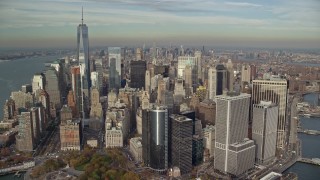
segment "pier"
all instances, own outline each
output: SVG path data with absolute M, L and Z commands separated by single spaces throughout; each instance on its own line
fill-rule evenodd
M 298 131 L 297 129 L 298 133 L 302 133 L 310 135 L 320 135 L 320 131 L 316 130 L 311 130 L 299 128 L 298 127 Z
M 311 158 L 313 159 L 307 158 L 298 158 L 297 162 L 298 161 L 299 162 L 315 165 L 320 166 L 320 159 L 316 158 Z

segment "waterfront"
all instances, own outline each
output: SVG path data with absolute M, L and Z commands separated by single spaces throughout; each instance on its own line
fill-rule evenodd
M 0 112 L 0 118 L 2 121 L 3 115 L 3 106 L 5 102 L 5 100 L 9 98 L 11 91 L 16 91 L 21 90 L 21 86 L 24 84 L 30 84 L 33 76 L 36 72 L 43 72 L 41 71 L 45 69 L 45 62 L 52 61 L 56 60 L 60 56 L 55 56 L 35 57 L 18 59 L 10 61 L 5 61 L 0 63 L 0 85 L 1 83 L 0 90 L 0 107 L 1 105 Z
M 302 143 L 302 157 L 311 158 L 320 158 L 320 136 L 318 136 L 303 134 L 299 133 L 298 136 Z M 289 168 L 286 172 L 293 172 L 297 174 L 299 179 L 300 180 L 319 180 L 320 178 L 320 166 L 311 165 L 303 163 L 298 162 L 293 165 L 293 166 Z M 320 130 L 320 118 L 312 118 L 300 117 L 300 120 L 302 128 L 307 129 L 316 130 Z M 317 96 L 317 94 L 308 94 L 304 96 L 304 101 L 308 102 L 311 104 L 318 103 L 315 100 Z

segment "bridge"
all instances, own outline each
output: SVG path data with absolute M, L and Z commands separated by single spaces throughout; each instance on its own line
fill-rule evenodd
M 316 130 L 310 130 L 306 129 L 298 128 L 297 132 L 300 133 L 302 133 L 310 135 L 320 135 L 320 131 Z
M 316 165 L 320 166 L 320 159 L 316 158 L 311 158 L 313 159 L 307 158 L 298 158 L 298 160 L 296 161 L 309 164 Z

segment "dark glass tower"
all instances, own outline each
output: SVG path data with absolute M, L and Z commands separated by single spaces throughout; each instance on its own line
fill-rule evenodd
M 151 108 L 143 111 L 142 129 L 143 149 L 143 159 L 146 165 L 159 172 L 167 170 L 168 166 L 168 153 L 169 155 L 168 148 L 168 109 L 164 106 L 155 106 Z
M 144 61 L 131 61 L 130 65 L 131 69 L 130 72 L 131 80 L 130 87 L 133 88 L 137 88 L 141 89 L 145 87 L 145 78 L 146 66 L 146 62 Z

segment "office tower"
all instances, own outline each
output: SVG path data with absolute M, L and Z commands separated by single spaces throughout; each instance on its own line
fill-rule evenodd
M 92 88 L 91 93 L 91 105 L 90 118 L 93 119 L 97 119 L 101 120 L 102 116 L 103 118 L 102 106 L 100 102 L 100 96 L 99 92 L 97 88 Z
M 45 85 L 45 77 L 43 73 L 37 73 L 33 76 L 32 83 L 32 91 L 33 93 L 37 93 L 37 90 L 42 89 L 44 89 Z
M 185 68 L 184 73 L 184 78 L 183 78 L 185 82 L 185 87 L 188 88 L 192 87 L 193 83 L 192 85 L 192 71 L 191 66 L 187 65 Z
M 169 131 L 168 112 L 167 108 L 164 106 L 160 106 L 152 105 L 150 108 L 143 111 L 142 128 L 142 134 L 143 160 L 145 165 L 159 172 L 166 171 L 169 165 L 169 151 L 168 142 L 169 140 L 168 135 Z
M 181 111 L 179 114 L 188 118 L 192 120 L 193 127 L 192 130 L 192 135 L 195 135 L 195 127 L 196 115 L 194 111 L 188 110 L 183 110 L 185 111 Z
M 32 107 L 34 102 L 34 98 L 32 94 L 31 93 L 27 93 L 20 91 L 15 91 L 11 92 L 11 97 L 14 101 L 15 102 L 15 106 L 16 110 L 19 108 L 23 107 L 24 108 L 30 108 Z
M 216 169 L 224 173 L 229 173 L 238 176 L 242 174 L 254 166 L 255 145 L 252 140 L 247 140 L 248 132 L 249 106 L 250 104 L 250 94 L 238 94 L 233 92 L 229 92 L 229 93 L 218 96 L 216 96 L 217 105 L 216 116 L 215 146 L 214 153 L 214 165 Z
M 223 64 L 219 64 L 214 67 L 209 68 L 208 73 L 208 85 L 209 99 L 214 100 L 215 96 L 223 94 L 223 92 L 227 87 L 227 71 Z
M 150 72 L 149 70 L 146 70 L 145 75 L 145 90 L 149 92 L 150 92 L 151 83 L 151 79 Z
M 49 115 L 50 113 L 50 98 L 48 94 L 44 89 L 37 90 L 38 93 L 37 94 L 38 97 L 37 102 L 41 102 L 42 105 L 45 109 L 46 114 Z
M 233 91 L 234 75 L 233 63 L 232 62 L 230 58 L 226 64 L 227 72 L 227 88 L 229 91 Z
M 108 108 L 113 107 L 115 107 L 115 103 L 118 101 L 118 97 L 116 93 L 117 92 L 114 92 L 113 90 L 109 92 L 108 95 Z
M 3 121 L 5 122 L 9 120 L 14 119 L 16 115 L 16 108 L 14 100 L 11 98 L 10 98 L 7 100 L 6 101 L 3 108 L 3 115 L 4 113 L 3 117 L 4 115 Z
M 47 69 L 45 73 L 46 79 L 46 86 L 45 88 L 49 96 L 50 104 L 52 104 L 54 108 L 59 109 L 60 109 L 61 103 L 61 94 L 60 90 L 58 77 L 57 73 L 55 69 L 51 67 L 52 68 Z
M 141 104 L 142 110 L 149 108 L 150 102 L 150 97 L 148 91 L 143 91 L 141 95 Z
M 32 85 L 28 84 L 23 85 L 21 87 L 21 91 L 25 93 L 32 93 Z
M 278 115 L 278 107 L 270 101 L 269 102 L 261 101 L 260 104 L 254 104 L 253 107 L 252 131 L 252 138 L 255 142 L 256 148 L 256 164 L 266 164 L 270 162 L 275 158 L 276 146 L 277 129 Z
M 46 131 L 46 129 L 48 125 L 49 120 L 48 119 L 48 115 L 49 115 L 46 110 L 44 106 L 41 102 L 39 102 L 35 104 L 37 116 L 38 117 L 39 131 L 40 135 L 43 136 L 45 131 Z
M 65 105 L 61 108 L 60 113 L 60 122 L 61 124 L 65 124 L 67 121 L 68 120 L 72 120 L 73 118 L 72 114 L 72 110 L 69 106 Z
M 241 77 L 241 85 L 245 82 L 251 83 L 251 67 L 249 65 L 245 64 L 243 66 L 242 64 Z
M 72 112 L 72 116 L 76 118 L 76 116 L 77 118 L 79 114 L 76 105 L 77 107 L 76 102 L 74 97 L 74 93 L 71 89 L 68 94 L 67 99 L 68 103 L 67 103 L 70 108 L 71 108 Z
M 198 117 L 201 121 L 202 122 L 202 126 L 205 127 L 207 125 L 215 125 L 216 113 L 216 104 L 213 100 L 209 99 L 206 99 L 199 103 Z
M 132 153 L 134 157 L 135 161 L 140 162 L 142 162 L 142 138 L 140 137 L 134 137 L 136 138 L 131 138 L 130 141 L 130 150 Z
M 201 79 L 202 69 L 202 61 L 201 63 L 202 59 L 202 52 L 200 51 L 195 51 L 194 55 L 195 55 L 196 60 L 197 72 L 198 77 L 196 78 Z
M 287 80 L 283 79 L 281 80 L 277 80 L 273 81 L 269 80 L 254 80 L 252 81 L 253 85 L 252 92 L 252 104 L 259 104 L 261 100 L 262 101 L 270 101 L 275 104 L 279 107 L 278 119 L 277 130 L 277 148 L 283 148 L 285 147 L 286 139 L 286 131 L 285 127 L 286 121 L 287 91 L 288 85 Z
M 78 66 L 74 66 L 72 67 L 71 68 L 71 75 L 72 87 L 72 91 L 74 96 L 73 101 L 74 99 L 76 107 L 75 105 L 76 110 L 75 110 L 78 114 L 75 116 L 73 117 L 81 117 L 83 116 L 84 108 L 83 104 L 84 104 L 83 94 L 81 88 L 81 80 L 80 67 Z
M 81 125 L 80 120 L 73 120 L 69 119 L 62 123 L 60 125 L 60 139 L 61 149 L 62 151 L 73 150 L 81 150 L 81 143 L 82 139 L 81 130 Z
M 204 144 L 204 148 L 207 149 L 208 149 L 209 154 L 209 158 L 210 158 L 214 156 L 215 140 L 215 126 L 211 125 L 206 125 L 205 129 L 204 127 L 203 130 Z
M 103 74 L 104 72 L 103 63 L 102 59 L 96 59 L 95 62 L 95 70 L 98 75 L 99 91 L 101 95 L 105 95 L 102 93 L 104 93 L 106 86 L 106 85 L 103 80 Z
M 251 73 L 251 80 L 253 80 L 257 77 L 257 73 L 256 66 L 254 65 L 250 65 Z
M 174 94 L 174 100 L 175 104 L 180 104 L 185 97 L 185 90 L 183 86 L 183 80 L 181 79 L 176 79 L 175 83 Z
M 185 174 L 190 172 L 192 169 L 192 132 L 193 126 L 192 119 L 190 119 L 184 116 L 174 114 L 170 116 L 170 120 L 172 124 L 172 137 L 171 135 L 172 141 L 172 166 L 176 166 L 180 168 L 181 174 Z
M 143 53 L 141 48 L 137 48 L 136 51 L 136 60 L 143 60 Z
M 111 89 L 115 89 L 118 90 L 120 87 L 120 81 L 122 76 L 121 71 L 121 48 L 119 47 L 109 47 L 108 49 L 109 67 L 109 72 L 113 72 L 109 74 L 109 82 L 113 82 L 109 85 L 109 92 Z
M 25 109 L 21 109 L 21 114 L 17 116 L 19 122 L 18 129 L 18 134 L 16 137 L 16 146 L 17 150 L 22 151 L 33 151 L 34 149 L 33 127 L 33 123 L 31 115 L 31 113 Z
M 41 114 L 39 112 L 40 108 L 38 107 L 32 107 L 30 111 L 31 112 L 31 116 L 33 128 L 32 133 L 33 131 L 33 135 L 34 143 L 37 144 L 39 143 L 41 135 L 40 130 L 40 116 Z
M 159 74 L 163 76 L 164 77 L 169 77 L 169 73 L 170 65 L 168 64 L 155 64 L 157 65 L 153 65 L 153 70 L 155 75 Z
M 140 106 L 137 110 L 136 117 L 136 126 L 137 134 L 142 135 L 142 111 L 143 111 L 141 107 Z
M 139 106 L 139 102 L 137 89 L 133 88 L 121 88 L 123 89 L 119 89 L 119 100 L 125 104 L 128 109 L 130 115 L 129 116 L 129 129 L 131 130 L 135 130 L 136 128 L 136 112 Z
M 93 87 L 98 89 L 100 92 L 100 90 L 102 86 L 102 80 L 103 79 L 99 78 L 99 73 L 95 71 L 91 72 L 91 80 L 92 86 L 90 87 L 94 88 Z
M 204 140 L 202 136 L 198 135 L 193 135 L 192 140 L 192 165 L 195 166 L 196 166 L 202 163 L 203 161 L 204 144 Z
M 89 91 L 91 86 L 90 79 L 90 74 L 89 45 L 88 32 L 88 28 L 85 23 L 84 25 L 83 22 L 83 10 L 82 12 L 82 19 L 81 23 L 77 28 L 77 58 L 79 62 L 80 71 L 81 77 L 81 85 L 83 92 L 85 92 L 87 97 L 89 95 Z
M 184 71 L 187 65 L 188 65 L 193 69 L 195 65 L 196 67 L 196 62 L 197 58 L 196 57 L 186 56 L 179 56 L 178 59 L 178 78 L 183 78 L 184 76 Z
M 160 104 L 164 103 L 162 101 L 162 100 L 165 93 L 167 89 L 166 82 L 165 83 L 164 79 L 160 79 L 159 81 L 158 79 L 158 85 L 157 98 L 157 102 Z
M 133 88 L 138 88 L 140 89 L 145 88 L 145 83 L 146 63 L 147 62 L 139 60 L 141 61 L 131 61 L 130 66 L 130 80 L 131 78 L 130 87 Z

